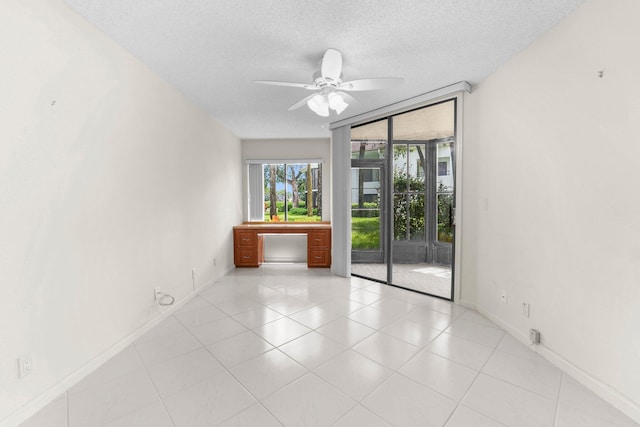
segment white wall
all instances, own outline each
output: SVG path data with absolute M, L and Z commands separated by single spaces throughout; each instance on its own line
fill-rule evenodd
M 278 263 L 307 263 L 307 235 L 293 234 L 273 234 L 264 236 L 264 261 Z
M 242 140 L 242 156 L 243 162 L 247 160 L 305 160 L 310 159 L 323 160 L 322 173 L 322 221 L 331 221 L 331 162 L 330 139 L 290 139 Z M 246 165 L 243 165 L 243 209 L 245 221 L 249 218 L 248 209 L 248 190 Z
M 197 268 L 197 287 L 220 276 L 233 267 L 231 227 L 242 220 L 240 140 L 57 0 L 4 0 L 0 5 L 0 141 L 0 422 L 9 415 L 28 406 L 78 372 L 160 314 L 153 300 L 153 286 L 160 286 L 180 300 L 192 291 L 191 268 Z M 35 371 L 24 379 L 18 380 L 16 358 L 23 354 L 32 354 Z
M 479 309 L 524 340 L 530 326 L 541 330 L 543 339 L 540 351 L 640 422 L 640 199 L 638 195 L 640 147 L 640 58 L 638 54 L 640 3 L 636 0 L 590 0 L 556 27 L 476 87 L 465 99 L 465 155 L 464 244 L 462 260 L 463 292 L 467 300 L 475 298 Z M 531 303 L 531 318 L 524 318 L 519 307 L 523 301 Z M 500 290 L 508 291 L 507 305 L 500 303 Z

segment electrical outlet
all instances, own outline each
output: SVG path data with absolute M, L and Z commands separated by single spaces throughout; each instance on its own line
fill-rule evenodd
M 195 281 L 196 275 L 196 269 L 194 268 L 192 268 L 192 279 L 194 279 Z
M 507 303 L 507 291 L 502 289 L 500 297 L 501 298 L 501 302 L 505 304 Z
M 213 258 L 213 266 L 216 266 L 217 264 L 216 258 Z
M 29 355 L 24 355 L 18 358 L 18 362 L 19 378 L 23 378 L 30 374 L 33 370 L 34 366 L 33 365 L 32 357 Z
M 541 340 L 541 335 L 539 331 L 535 329 L 530 329 L 530 340 L 532 344 L 540 344 Z
M 161 298 L 164 293 L 161 291 L 160 287 L 155 287 L 154 290 L 154 300 L 157 301 Z
M 530 304 L 526 302 L 523 302 L 521 308 L 523 316 L 529 318 L 530 314 Z

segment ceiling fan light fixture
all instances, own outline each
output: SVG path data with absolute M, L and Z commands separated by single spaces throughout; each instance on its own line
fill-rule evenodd
M 347 103 L 343 103 L 343 104 L 339 106 L 339 107 L 335 109 L 337 115 L 340 115 L 348 106 L 348 104 Z
M 322 94 L 317 94 L 307 101 L 308 107 L 315 113 L 320 116 L 325 117 L 329 117 L 329 112 L 330 104 L 328 99 L 326 95 Z
M 348 105 L 340 94 L 333 92 L 328 95 L 328 103 L 330 108 L 335 111 L 338 115 L 342 113 L 348 106 Z
M 329 105 L 327 101 L 325 100 L 323 100 L 323 101 L 318 110 L 317 112 L 316 110 L 316 114 L 323 117 L 328 117 L 329 115 Z
M 322 104 L 324 104 L 324 98 L 321 94 L 317 94 L 307 101 L 307 104 L 310 109 L 317 114 L 319 114 Z
M 328 94 L 328 99 L 329 107 L 334 110 L 336 110 L 338 106 L 342 103 L 344 103 L 344 101 L 340 95 L 334 92 Z

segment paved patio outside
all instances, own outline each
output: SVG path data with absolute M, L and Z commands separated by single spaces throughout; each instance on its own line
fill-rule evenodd
M 395 285 L 446 298 L 451 298 L 451 268 L 446 266 L 427 264 L 394 264 L 393 269 L 393 284 Z M 352 274 L 378 280 L 386 281 L 387 264 L 365 263 L 353 263 L 351 267 Z

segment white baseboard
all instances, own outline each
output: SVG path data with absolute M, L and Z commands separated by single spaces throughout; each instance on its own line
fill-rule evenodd
M 307 262 L 306 253 L 304 257 L 283 256 L 281 257 L 275 256 L 274 258 L 273 256 L 265 257 L 264 262 L 265 263 L 291 263 L 306 264 Z
M 89 362 L 50 388 L 15 411 L 3 420 L 0 421 L 0 427 L 13 427 L 18 426 L 86 377 L 113 357 L 122 351 L 189 301 L 194 297 L 202 290 L 214 283 L 218 279 L 214 278 L 207 281 L 168 308 L 164 309 L 146 323 L 127 336 L 116 343 L 105 351 L 101 353 Z M 232 268 L 224 273 L 222 277 L 230 272 Z
M 580 383 L 617 409 L 635 421 L 640 423 L 640 407 L 624 395 L 601 380 L 593 376 L 552 350 L 542 344 L 538 345 L 531 345 L 528 334 L 518 330 L 510 324 L 495 316 L 478 304 L 477 310 L 486 317 L 508 332 L 519 341 L 537 353 L 551 363 L 568 374 Z
M 462 299 L 463 300 L 458 301 L 457 303 L 461 306 L 465 308 L 470 309 L 477 310 L 477 304 L 475 301 L 471 301 Z

